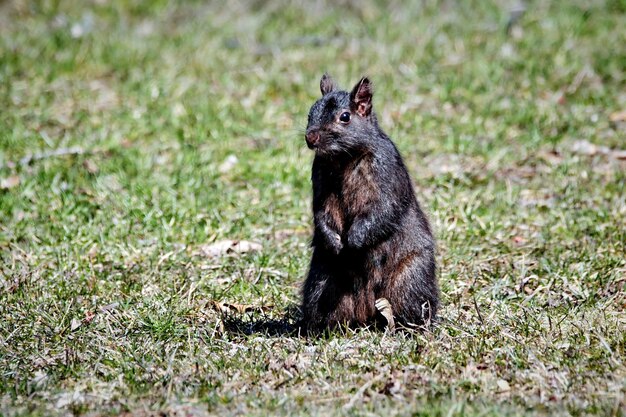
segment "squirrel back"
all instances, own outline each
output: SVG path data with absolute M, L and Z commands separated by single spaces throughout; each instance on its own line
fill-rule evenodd
M 395 317 L 400 323 L 422 325 L 434 319 L 438 305 L 438 291 L 435 274 L 435 244 L 429 224 L 417 201 L 407 169 L 396 147 L 380 127 L 372 107 L 372 86 L 367 78 L 362 78 L 349 93 L 338 89 L 330 77 L 325 74 L 320 81 L 322 96 L 310 109 L 305 139 L 308 146 L 315 151 L 312 171 L 314 224 L 313 255 L 309 272 L 303 291 L 304 324 L 309 328 L 318 329 L 338 324 L 362 325 L 374 322 L 379 318 L 375 305 L 378 299 L 385 298 L 389 301 Z

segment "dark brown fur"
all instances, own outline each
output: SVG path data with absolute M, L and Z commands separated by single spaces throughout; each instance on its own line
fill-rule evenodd
M 318 330 L 339 324 L 358 326 L 375 322 L 378 316 L 375 303 L 378 298 L 386 298 L 390 303 L 396 321 L 406 325 L 421 325 L 433 321 L 438 307 L 438 291 L 435 273 L 435 245 L 429 225 L 415 197 L 412 184 L 402 160 L 395 146 L 379 127 L 376 117 L 372 110 L 372 89 L 368 79 L 362 79 L 350 93 L 337 90 L 333 81 L 325 75 L 320 82 L 323 97 L 314 104 L 310 111 L 306 137 L 308 146 L 316 151 L 312 175 L 315 231 L 312 244 L 314 248 L 309 273 L 303 289 L 303 303 L 304 323 L 309 330 Z

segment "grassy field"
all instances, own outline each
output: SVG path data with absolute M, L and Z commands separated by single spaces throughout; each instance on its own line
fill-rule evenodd
M 626 4 L 623 0 L 531 1 L 518 20 L 514 1 L 298 2 L 37 1 L 0 1 L 0 415 L 384 415 L 389 416 L 626 415 Z M 320 338 L 304 338 L 285 331 L 298 317 L 299 290 L 310 259 L 311 214 L 310 153 L 303 138 L 308 108 L 319 95 L 319 77 L 326 70 L 347 89 L 365 73 L 376 83 L 374 105 L 382 125 L 402 151 L 437 234 L 442 298 L 441 323 L 431 331 L 417 334 L 337 331 Z M 258 250 L 209 253 L 224 238 L 261 244 Z

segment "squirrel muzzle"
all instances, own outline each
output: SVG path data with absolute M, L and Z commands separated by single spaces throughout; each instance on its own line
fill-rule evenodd
M 305 135 L 305 139 L 308 147 L 310 148 L 308 149 L 313 149 L 317 147 L 319 143 L 320 139 L 320 135 L 319 131 L 315 130 L 311 130 L 313 131 L 308 131 Z

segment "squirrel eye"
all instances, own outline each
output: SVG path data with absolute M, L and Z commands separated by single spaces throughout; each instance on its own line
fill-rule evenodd
M 339 119 L 341 122 L 346 123 L 350 121 L 350 113 L 348 112 L 344 112 L 340 115 Z

